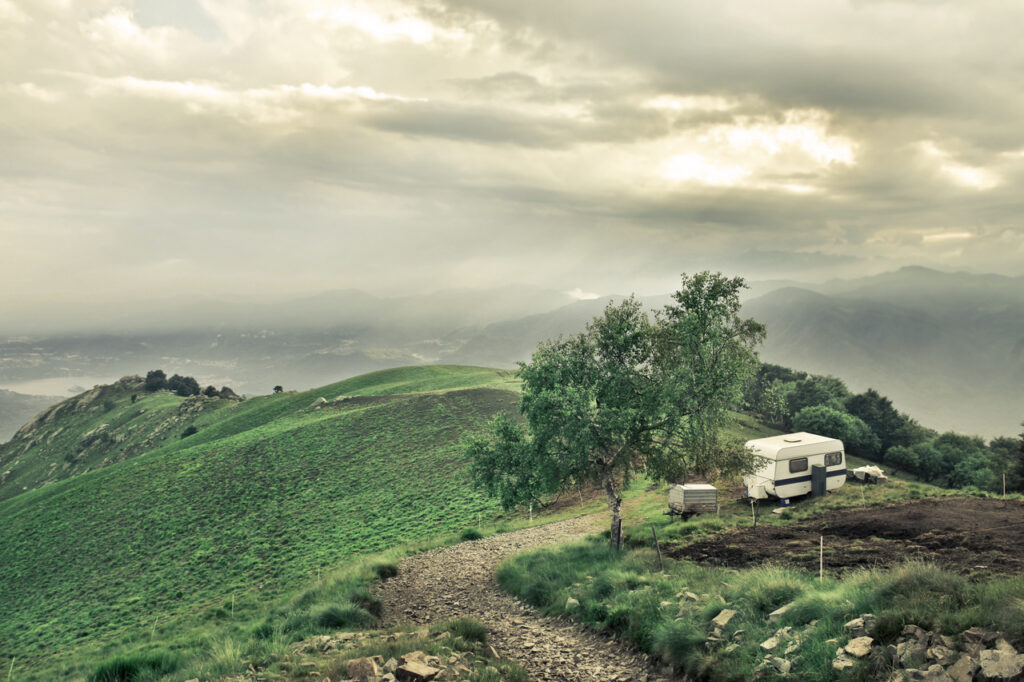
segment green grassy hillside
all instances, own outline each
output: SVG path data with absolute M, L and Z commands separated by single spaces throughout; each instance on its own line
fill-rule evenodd
M 94 648 L 97 642 L 154 629 L 177 618 L 205 613 L 217 619 L 229 598 L 237 611 L 256 610 L 347 558 L 437 533 L 459 529 L 479 518 L 493 518 L 497 507 L 469 486 L 458 442 L 464 434 L 480 428 L 498 411 L 515 409 L 518 384 L 508 371 L 443 366 L 382 371 L 303 393 L 271 395 L 239 402 L 227 401 L 197 412 L 190 422 L 199 432 L 182 440 L 177 432 L 152 451 L 0 501 L 0 587 L 0 659 L 14 657 L 27 666 L 75 656 L 78 647 Z M 105 411 L 70 413 L 67 422 L 55 417 L 47 426 L 54 442 L 77 442 L 99 422 L 113 425 L 131 402 L 127 392 Z M 151 412 L 179 409 L 186 402 L 163 391 L 137 401 Z M 315 407 L 321 396 L 330 402 Z

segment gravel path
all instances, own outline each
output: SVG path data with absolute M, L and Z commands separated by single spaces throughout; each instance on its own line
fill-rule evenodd
M 526 669 L 534 680 L 653 682 L 667 679 L 645 655 L 566 620 L 544 617 L 500 588 L 494 577 L 496 566 L 505 559 L 520 552 L 544 545 L 565 542 L 596 530 L 594 517 L 583 517 L 461 543 L 413 556 L 401 562 L 399 575 L 382 584 L 377 592 L 385 607 L 385 620 L 390 624 L 405 622 L 425 624 L 458 616 L 468 616 L 485 623 L 491 634 L 490 642 L 502 657 L 516 661 Z

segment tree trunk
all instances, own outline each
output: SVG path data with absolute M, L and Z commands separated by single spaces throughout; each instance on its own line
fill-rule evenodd
M 623 542 L 622 534 L 621 499 L 620 495 L 613 477 L 610 472 L 604 475 L 603 480 L 603 485 L 608 501 L 611 512 L 611 529 L 610 538 L 612 546 L 617 549 L 621 549 Z

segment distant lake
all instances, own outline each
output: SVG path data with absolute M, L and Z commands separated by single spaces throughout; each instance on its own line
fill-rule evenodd
M 68 397 L 89 389 L 98 384 L 110 384 L 121 377 L 109 375 L 107 376 L 71 376 L 40 379 L 9 383 L 0 383 L 0 388 L 24 394 L 33 395 Z

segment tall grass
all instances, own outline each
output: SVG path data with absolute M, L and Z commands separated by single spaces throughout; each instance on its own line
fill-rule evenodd
M 1024 576 L 977 583 L 927 563 L 913 562 L 890 569 L 857 570 L 840 579 L 825 578 L 784 567 L 767 565 L 740 571 L 699 566 L 688 562 L 670 562 L 661 573 L 650 548 L 614 552 L 602 538 L 516 556 L 501 566 L 497 576 L 502 586 L 551 615 L 571 615 L 595 629 L 613 632 L 673 665 L 677 670 L 702 679 L 750 680 L 765 652 L 758 646 L 780 627 L 789 626 L 799 633 L 800 647 L 789 656 L 797 679 L 828 679 L 836 647 L 829 639 L 844 641 L 843 623 L 867 611 L 879 617 L 876 637 L 891 638 L 893 629 L 911 623 L 952 635 L 974 625 L 1000 630 L 1019 645 L 1024 639 Z M 724 632 L 727 642 L 736 631 L 744 631 L 730 652 L 703 646 L 712 620 L 724 607 L 738 611 Z M 785 604 L 793 604 L 777 623 L 770 623 L 766 615 Z M 578 607 L 567 605 L 569 596 L 580 602 Z M 686 591 L 698 596 L 696 601 L 685 596 Z

